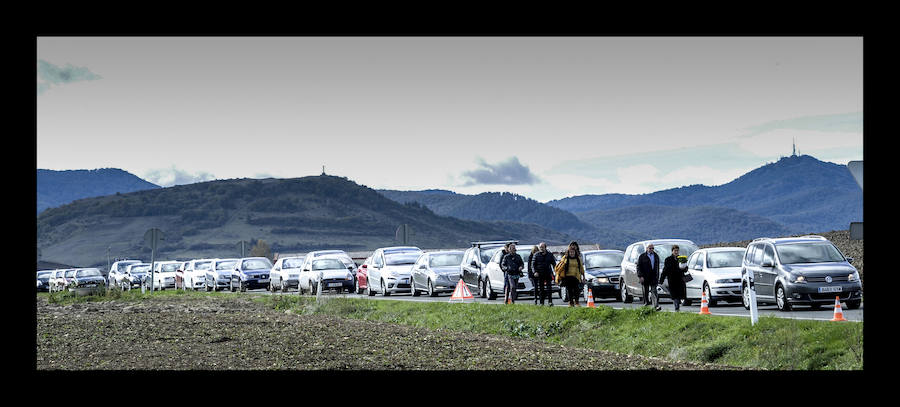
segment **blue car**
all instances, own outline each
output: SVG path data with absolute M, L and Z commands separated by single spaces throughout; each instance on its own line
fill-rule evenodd
M 264 257 L 250 257 L 243 258 L 237 261 L 231 275 L 231 292 L 239 291 L 244 292 L 248 289 L 254 289 L 263 288 L 268 289 L 270 280 L 269 275 L 273 266 L 269 259 Z

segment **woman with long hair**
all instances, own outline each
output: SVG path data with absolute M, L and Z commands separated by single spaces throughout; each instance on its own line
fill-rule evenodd
M 585 271 L 579 246 L 576 241 L 571 241 L 565 253 L 556 267 L 557 281 L 561 286 L 565 287 L 568 298 L 569 307 L 579 307 L 579 286 L 584 280 L 584 273 Z

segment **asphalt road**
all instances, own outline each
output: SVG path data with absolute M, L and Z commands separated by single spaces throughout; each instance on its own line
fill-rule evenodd
M 759 316 L 769 315 L 782 318 L 817 320 L 831 320 L 834 315 L 833 305 L 822 306 L 819 310 L 814 310 L 807 306 L 796 306 L 791 312 L 782 312 L 774 305 L 758 305 Z M 408 293 L 396 293 L 386 297 L 343 293 L 339 295 L 332 291 L 321 295 L 378 300 L 389 300 L 431 302 L 450 302 L 450 294 L 441 294 L 436 297 L 430 297 L 423 293 L 417 298 Z M 715 306 L 710 306 L 709 310 L 712 315 L 743 317 L 749 319 L 750 311 L 745 309 L 740 302 L 732 303 L 721 302 Z M 637 308 L 642 306 L 642 302 L 624 303 L 611 298 L 594 301 L 598 305 L 609 306 L 616 309 Z M 842 303 L 843 317 L 850 321 L 863 322 L 864 303 L 856 310 L 846 310 L 846 303 Z M 675 313 L 672 299 L 660 298 L 660 305 L 663 311 Z M 682 306 L 680 312 L 700 313 L 700 301 L 696 301 L 690 306 Z M 474 300 L 467 300 L 467 302 L 485 303 L 503 305 L 503 299 L 489 300 L 475 296 Z M 520 294 L 517 304 L 527 304 L 533 306 L 533 297 Z M 272 295 L 267 290 L 263 289 L 247 290 L 248 293 Z M 568 306 L 554 294 L 554 306 Z M 298 295 L 297 291 L 292 290 L 287 293 L 278 292 L 274 295 Z M 579 301 L 582 306 L 587 306 L 583 298 Z

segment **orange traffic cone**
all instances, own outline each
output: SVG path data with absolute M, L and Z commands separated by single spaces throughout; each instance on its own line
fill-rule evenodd
M 708 308 L 708 300 L 706 296 L 705 290 L 702 291 L 701 304 L 701 308 L 699 313 L 697 314 L 706 315 L 711 315 Z
M 833 319 L 829 321 L 849 321 L 843 317 L 842 309 L 840 303 L 839 296 L 836 296 L 835 302 L 834 315 Z
M 589 288 L 588 287 L 587 303 L 587 307 L 591 308 L 595 308 L 595 304 L 593 298 L 592 290 Z

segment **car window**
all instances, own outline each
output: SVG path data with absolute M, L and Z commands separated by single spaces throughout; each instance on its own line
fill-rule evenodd
M 102 274 L 96 269 L 87 269 L 83 270 L 77 270 L 75 276 L 78 277 L 91 277 L 102 276 Z
M 720 251 L 718 252 L 710 252 L 707 257 L 707 267 L 710 268 L 733 267 L 740 267 L 743 256 L 743 251 Z
M 765 249 L 763 252 L 763 256 L 760 264 L 765 263 L 773 264 L 775 263 L 774 258 L 774 250 L 771 245 L 765 245 Z
M 384 264 L 381 253 L 378 253 L 375 257 L 373 261 L 376 268 L 381 268 L 385 265 Z
M 752 260 L 752 264 L 756 265 L 760 265 L 763 257 L 764 252 L 763 249 L 762 245 L 757 245 L 756 249 L 754 250 Z
M 495 247 L 497 248 L 485 249 L 481 249 L 480 255 L 482 265 L 492 261 L 492 257 L 499 254 L 497 253 L 502 253 L 502 247 Z
M 344 267 L 343 263 L 337 259 L 317 259 L 312 262 L 312 270 L 340 269 L 343 269 Z
M 216 262 L 215 266 L 215 270 L 227 270 L 232 268 L 236 265 L 237 261 L 238 260 L 234 260 L 230 261 L 226 261 Z M 208 267 L 207 269 L 211 268 L 212 267 Z
M 290 259 L 284 259 L 283 261 L 282 268 L 285 269 L 289 269 L 298 268 L 302 267 L 303 261 L 302 259 L 298 258 L 292 258 Z
M 178 263 L 169 263 L 171 264 L 166 264 L 162 265 L 162 271 L 165 272 L 175 272 L 178 267 Z
M 268 259 L 250 259 L 242 261 L 242 270 L 271 269 L 272 266 Z
M 689 258 L 687 264 L 687 268 L 693 270 L 697 264 L 697 261 L 700 253 L 693 253 Z
M 206 262 L 201 262 L 195 263 L 194 269 L 197 270 L 210 270 L 212 262 L 208 261 L 204 261 Z
M 617 253 L 591 253 L 585 255 L 584 263 L 586 268 L 603 268 L 620 267 L 625 253 Z

